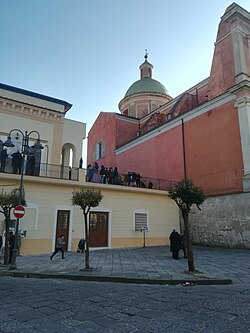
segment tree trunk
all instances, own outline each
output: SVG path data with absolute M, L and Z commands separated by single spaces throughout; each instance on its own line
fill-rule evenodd
M 184 210 L 186 211 L 182 211 L 182 213 L 185 229 L 185 235 L 187 243 L 187 251 L 188 263 L 189 271 L 191 272 L 195 272 L 194 260 L 193 256 L 192 245 L 190 238 L 189 226 L 188 219 L 188 215 L 189 215 L 188 211 Z
M 88 220 L 88 215 L 85 211 L 84 213 L 85 229 L 85 240 L 86 244 L 85 261 L 85 269 L 89 269 L 89 237 Z

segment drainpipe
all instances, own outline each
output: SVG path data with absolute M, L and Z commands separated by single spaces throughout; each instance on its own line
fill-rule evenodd
M 187 179 L 186 170 L 186 161 L 185 146 L 185 139 L 184 126 L 184 122 L 182 117 L 182 124 L 181 122 L 182 128 L 182 140 L 183 154 L 184 170 L 184 178 Z

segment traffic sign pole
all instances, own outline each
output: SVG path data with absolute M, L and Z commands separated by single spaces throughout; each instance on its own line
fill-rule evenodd
M 18 252 L 17 248 L 18 238 L 19 222 L 19 218 L 18 217 L 16 221 L 15 232 L 15 236 L 14 245 L 11 261 L 11 263 L 9 267 L 9 270 L 16 270 L 16 264 L 17 250 Z
M 9 270 L 16 270 L 16 260 L 18 249 L 18 239 L 19 223 L 19 219 L 23 217 L 25 214 L 25 207 L 19 205 L 14 208 L 14 212 L 13 212 L 15 217 L 17 218 L 16 222 L 15 231 L 15 236 L 14 247 L 10 265 Z

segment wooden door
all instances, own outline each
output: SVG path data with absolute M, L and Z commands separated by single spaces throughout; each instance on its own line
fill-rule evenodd
M 55 246 L 56 244 L 57 238 L 61 236 L 62 234 L 64 237 L 65 246 L 64 244 L 64 250 L 68 251 L 68 239 L 69 229 L 70 215 L 70 211 L 68 210 L 58 210 L 57 213 L 57 222 L 56 233 Z
M 106 212 L 90 212 L 89 221 L 89 241 L 90 247 L 107 247 L 108 245 L 108 213 Z

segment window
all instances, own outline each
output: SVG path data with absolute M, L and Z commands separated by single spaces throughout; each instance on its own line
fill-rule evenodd
M 142 231 L 143 229 L 147 229 L 148 231 L 148 213 L 146 212 L 135 212 L 134 215 L 134 221 L 135 231 Z

